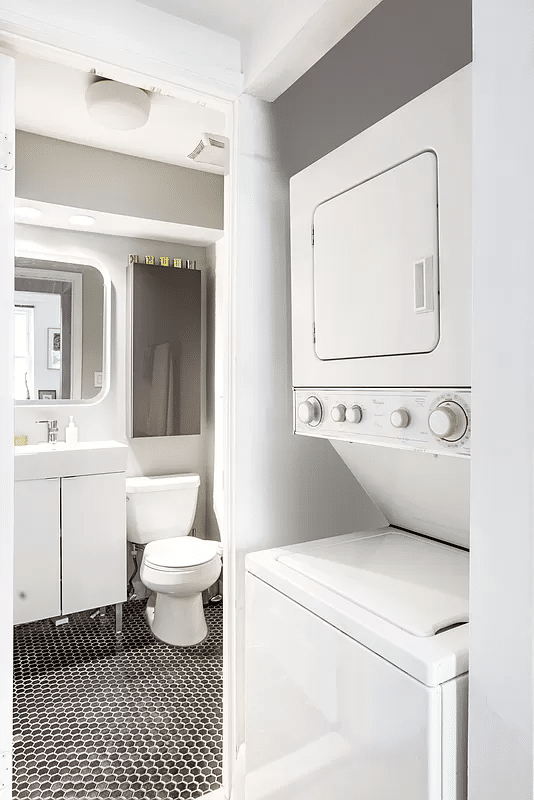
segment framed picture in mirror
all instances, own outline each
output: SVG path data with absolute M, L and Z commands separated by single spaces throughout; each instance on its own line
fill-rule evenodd
M 56 394 L 57 394 L 56 390 L 52 389 L 47 390 L 45 389 L 38 389 L 38 399 L 43 400 L 53 400 L 57 399 Z
M 48 338 L 47 345 L 48 351 L 47 368 L 59 370 L 61 367 L 61 332 L 59 328 L 47 328 Z

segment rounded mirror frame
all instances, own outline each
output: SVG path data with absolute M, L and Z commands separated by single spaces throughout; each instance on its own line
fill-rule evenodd
M 102 279 L 102 386 L 95 396 L 88 398 L 26 399 L 15 399 L 15 405 L 23 407 L 30 406 L 37 406 L 41 408 L 61 406 L 70 406 L 91 405 L 99 403 L 106 397 L 110 388 L 110 366 L 111 344 L 110 340 L 111 324 L 111 279 L 108 271 L 100 264 L 88 259 L 73 257 L 58 256 L 48 253 L 44 254 L 17 250 L 15 260 L 15 279 L 17 269 L 24 270 L 27 274 L 21 277 L 28 277 L 33 270 L 45 269 L 49 272 L 56 270 L 68 271 L 68 267 L 72 267 L 73 271 L 80 275 L 84 275 L 79 268 L 85 266 L 95 270 L 99 273 Z

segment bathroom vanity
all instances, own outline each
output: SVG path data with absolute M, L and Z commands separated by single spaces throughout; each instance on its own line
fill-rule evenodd
M 15 448 L 15 530 L 14 553 L 14 623 L 19 624 L 103 606 L 122 603 L 126 600 L 126 554 L 125 475 L 128 446 L 115 441 L 78 443 L 68 446 L 64 443 L 35 445 Z

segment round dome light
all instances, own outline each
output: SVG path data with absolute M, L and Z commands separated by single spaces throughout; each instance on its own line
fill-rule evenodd
M 148 121 L 150 110 L 150 96 L 142 89 L 107 79 L 103 79 L 92 84 L 87 89 L 85 98 L 88 111 L 92 118 L 105 127 L 117 130 L 131 130 L 142 127 Z

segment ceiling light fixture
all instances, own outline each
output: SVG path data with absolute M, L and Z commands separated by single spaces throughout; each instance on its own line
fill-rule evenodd
M 73 215 L 69 217 L 69 224 L 75 225 L 83 227 L 87 227 L 92 226 L 95 222 L 95 218 L 91 216 L 87 215 Z
M 17 220 L 34 220 L 42 216 L 42 211 L 34 207 L 24 206 L 19 206 L 15 208 L 15 216 Z
M 150 112 L 150 96 L 145 90 L 108 79 L 94 81 L 89 87 L 86 92 L 85 98 L 88 111 L 92 118 L 104 127 L 116 130 L 131 130 L 142 127 L 147 122 Z

